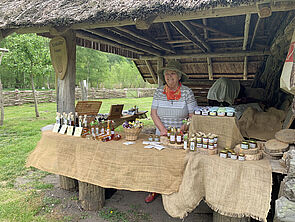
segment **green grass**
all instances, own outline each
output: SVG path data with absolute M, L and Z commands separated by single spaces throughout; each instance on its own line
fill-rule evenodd
M 50 210 L 47 205 L 55 200 L 42 199 L 40 194 L 33 191 L 51 189 L 52 185 L 43 183 L 39 181 L 42 177 L 45 177 L 48 173 L 33 169 L 29 169 L 25 167 L 25 161 L 29 154 L 35 147 L 41 137 L 41 133 L 40 129 L 44 126 L 55 122 L 56 103 L 43 103 L 38 105 L 40 117 L 36 119 L 33 104 L 28 104 L 20 106 L 9 107 L 5 107 L 4 112 L 5 114 L 4 125 L 0 127 L 0 221 L 16 221 L 20 222 L 33 221 L 56 221 L 47 215 Z M 108 113 L 112 104 L 125 104 L 124 109 L 129 109 L 135 105 L 139 106 L 139 110 L 147 110 L 149 118 L 152 99 L 153 98 L 107 99 L 102 99 L 102 106 L 99 113 Z M 31 182 L 20 187 L 15 187 L 15 181 L 18 176 L 28 177 Z M 152 120 L 142 120 L 145 125 L 152 125 Z M 67 221 L 66 217 L 63 221 Z

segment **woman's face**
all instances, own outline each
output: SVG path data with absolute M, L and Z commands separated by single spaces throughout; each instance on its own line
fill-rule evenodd
M 175 89 L 179 86 L 178 85 L 180 78 L 177 73 L 177 71 L 171 70 L 165 70 L 164 75 L 165 80 L 169 88 L 173 90 L 177 90 Z

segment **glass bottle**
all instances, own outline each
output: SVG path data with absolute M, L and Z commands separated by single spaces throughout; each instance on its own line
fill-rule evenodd
M 56 124 L 60 124 L 60 113 L 58 112 L 56 112 Z
M 188 149 L 188 134 L 186 134 L 188 133 L 184 134 L 183 138 L 184 148 L 185 150 Z
M 115 135 L 115 132 L 114 121 L 111 121 L 111 139 L 113 139 Z
M 174 126 L 171 130 L 170 137 L 170 142 L 171 144 L 175 144 L 176 138 L 176 134 Z
M 79 119 L 78 112 L 75 112 L 75 126 L 77 126 L 78 128 L 79 124 Z
M 107 126 L 106 133 L 109 137 L 111 135 L 110 122 L 110 120 L 107 120 Z
M 179 146 L 182 142 L 182 136 L 180 128 L 177 128 L 176 138 L 176 142 Z
M 78 121 L 78 127 L 82 127 L 82 116 L 79 116 Z
M 195 137 L 192 137 L 189 142 L 190 142 L 189 147 L 191 151 L 195 151 Z
M 92 137 L 95 138 L 95 125 L 93 120 L 90 124 L 91 132 Z
M 101 129 L 100 134 L 103 135 L 105 134 L 104 119 L 103 121 L 102 119 L 101 124 Z
M 171 131 L 171 127 L 169 126 L 167 131 L 167 135 L 169 141 L 170 139 Z

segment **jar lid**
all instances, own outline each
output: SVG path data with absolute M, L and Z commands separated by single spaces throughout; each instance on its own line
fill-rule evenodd
M 244 157 L 245 155 L 246 154 L 240 153 L 239 156 Z
M 222 153 L 227 154 L 227 150 L 221 150 L 220 153 Z
M 247 141 L 243 141 L 242 144 L 247 144 L 248 146 L 248 142 Z

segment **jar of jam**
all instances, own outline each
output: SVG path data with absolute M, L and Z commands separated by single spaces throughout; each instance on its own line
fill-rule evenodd
M 154 138 L 155 143 L 156 142 L 159 142 L 160 140 L 160 136 L 158 135 L 157 134 Z
M 202 136 L 200 134 L 196 134 L 196 139 L 198 144 L 199 142 L 201 145 L 202 141 Z
M 208 148 L 208 144 L 204 144 L 203 142 L 203 148 L 206 149 Z
M 213 150 L 214 149 L 214 145 L 210 145 L 209 143 L 208 148 L 208 149 Z
M 203 148 L 203 144 L 201 143 L 197 143 L 197 148 Z
M 222 150 L 221 152 L 220 150 L 219 156 L 222 158 L 227 158 L 227 150 Z
M 208 144 L 209 141 L 208 136 L 203 136 L 203 144 Z
M 218 139 L 218 136 L 214 134 L 214 143 L 217 143 Z
M 249 149 L 249 143 L 246 141 L 244 141 L 242 142 L 240 147 L 243 149 Z
M 153 140 L 153 135 L 150 135 L 148 138 L 148 139 L 151 143 L 154 139 Z
M 245 154 L 241 153 L 240 153 L 238 157 L 238 160 L 243 161 L 245 161 Z
M 237 154 L 234 152 L 232 152 L 231 155 L 231 159 L 236 160 L 237 160 Z
M 213 145 L 215 140 L 214 141 L 214 136 L 212 135 L 210 136 L 209 137 L 209 145 Z
M 257 146 L 257 142 L 254 140 L 250 140 L 249 143 L 249 148 L 256 148 Z
M 231 158 L 231 156 L 234 151 L 230 149 L 227 151 L 227 154 L 228 158 Z

